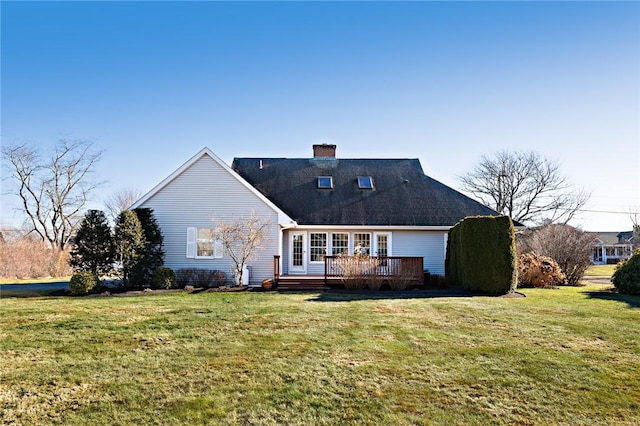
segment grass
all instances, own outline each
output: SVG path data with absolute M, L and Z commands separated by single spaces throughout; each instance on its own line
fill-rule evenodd
M 0 302 L 1 321 L 0 342 L 3 364 L 0 374 L 0 423 L 37 424 L 254 424 L 258 425 L 375 424 L 413 425 L 430 424 L 574 424 L 631 425 L 640 423 L 640 345 L 637 338 L 640 299 L 601 291 L 606 287 L 592 285 L 552 290 L 525 289 L 526 298 L 458 297 L 432 297 L 416 292 L 278 294 L 274 293 L 180 293 L 126 297 L 57 298 L 53 297 L 3 298 Z
M 615 271 L 616 265 L 592 265 L 587 268 L 585 275 L 589 276 L 606 277 L 611 277 Z

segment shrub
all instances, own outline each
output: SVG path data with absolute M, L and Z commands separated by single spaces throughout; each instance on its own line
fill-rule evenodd
M 73 247 L 69 261 L 69 265 L 77 272 L 89 272 L 95 275 L 106 274 L 113 270 L 114 252 L 113 236 L 104 212 L 97 210 L 89 210 L 83 219 L 73 241 Z
M 531 252 L 554 259 L 566 277 L 566 284 L 573 286 L 579 285 L 590 262 L 590 257 L 592 249 L 593 235 L 568 225 L 553 224 L 527 231 L 518 236 L 518 253 L 526 253 Z
M 448 288 L 448 282 L 445 276 L 431 274 L 429 278 L 429 285 L 436 288 L 443 289 Z
M 146 208 L 138 208 L 133 210 L 139 220 L 142 230 L 144 238 L 144 246 L 140 249 L 141 259 L 136 265 L 136 272 L 134 275 L 134 284 L 142 285 L 152 279 L 154 271 L 163 266 L 164 262 L 163 236 L 159 225 L 155 217 L 152 209 Z
M 406 290 L 412 282 L 414 277 L 411 269 L 406 267 L 402 267 L 398 274 L 391 275 L 388 281 L 389 285 L 392 290 L 401 291 Z
M 188 286 L 199 287 L 219 287 L 225 285 L 227 281 L 227 276 L 223 271 L 192 268 L 182 268 L 177 271 L 176 276 L 176 280 L 178 288 L 184 288 Z
M 116 258 L 120 265 L 119 273 L 125 286 L 141 286 L 143 277 L 142 269 L 140 265 L 143 259 L 145 244 L 145 239 L 142 227 L 138 218 L 134 212 L 128 210 L 122 212 L 117 219 L 114 232 L 114 242 L 116 253 Z
M 69 276 L 74 272 L 67 263 L 68 251 L 53 250 L 44 242 L 31 236 L 25 236 L 16 231 L 14 236 L 7 237 L 8 232 L 3 231 L 6 240 L 0 244 L 0 277 L 13 278 L 34 278 L 51 276 L 56 277 Z
M 351 290 L 357 290 L 366 288 L 369 284 L 371 289 L 379 289 L 382 283 L 377 274 L 376 269 L 379 263 L 379 259 L 367 256 L 337 256 L 336 263 L 342 282 L 345 288 Z
M 511 219 L 507 216 L 483 216 L 466 218 L 454 226 L 449 232 L 445 263 L 446 277 L 452 284 L 459 285 L 468 290 L 491 294 L 505 294 L 515 290 L 517 283 L 517 264 L 515 245 L 515 233 Z
M 176 282 L 176 274 L 171 268 L 161 267 L 156 269 L 153 273 L 151 282 L 152 288 L 157 289 L 168 289 L 174 287 Z
M 191 268 L 183 268 L 176 271 L 176 286 L 179 288 L 186 288 L 186 286 L 189 286 L 192 280 L 192 276 L 195 270 Z
M 99 281 L 97 276 L 91 273 L 87 272 L 82 272 L 73 275 L 70 280 L 69 287 L 70 285 L 70 290 L 73 295 L 82 295 L 90 293 L 93 289 L 97 287 Z
M 382 276 L 378 275 L 373 275 L 368 279 L 366 284 L 369 289 L 377 291 L 381 288 L 384 282 L 384 280 Z
M 566 284 L 566 277 L 561 270 L 558 264 L 552 258 L 532 253 L 526 253 L 518 257 L 518 287 L 552 288 L 557 286 Z
M 635 249 L 633 256 L 626 261 L 618 264 L 612 277 L 612 281 L 618 292 L 620 293 L 632 295 L 640 295 L 640 249 Z

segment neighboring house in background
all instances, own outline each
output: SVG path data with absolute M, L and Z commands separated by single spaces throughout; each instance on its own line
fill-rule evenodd
M 214 225 L 213 218 L 225 221 L 246 217 L 253 214 L 270 223 L 268 230 L 269 242 L 250 263 L 250 285 L 260 285 L 261 281 L 274 276 L 274 258 L 282 275 L 322 275 L 324 271 L 324 256 L 357 253 L 381 257 L 392 256 L 420 257 L 424 259 L 423 268 L 434 274 L 443 275 L 448 230 L 466 216 L 499 215 L 495 211 L 425 175 L 418 159 L 340 159 L 335 157 L 336 145 L 313 145 L 313 158 L 235 158 L 231 167 L 226 166 L 208 147 L 202 150 L 134 204 L 131 208 L 144 207 L 152 208 L 164 235 L 166 256 L 165 265 L 176 270 L 182 268 L 198 268 L 222 270 L 229 273 L 233 266 L 229 258 L 208 238 Z
M 596 237 L 593 246 L 591 262 L 594 264 L 615 264 L 623 260 L 630 258 L 633 252 L 633 231 L 625 232 L 607 232 L 595 233 Z

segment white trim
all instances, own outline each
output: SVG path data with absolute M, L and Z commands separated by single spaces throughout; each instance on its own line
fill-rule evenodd
M 335 230 L 343 230 L 356 231 L 360 230 L 373 231 L 380 231 L 391 232 L 397 230 L 409 230 L 432 231 L 447 231 L 454 226 L 404 226 L 382 225 L 333 225 L 327 224 L 329 225 L 302 225 L 292 226 L 288 228 L 294 228 L 298 230 L 328 230 L 328 232 Z
M 307 270 L 307 240 L 308 236 L 306 231 L 294 231 L 289 233 L 289 253 L 288 266 L 290 274 L 306 274 Z M 302 244 L 302 264 L 297 267 L 293 265 L 293 239 L 295 235 L 302 235 L 303 239 Z
M 275 211 L 278 215 L 278 220 L 279 224 L 284 225 L 295 224 L 295 221 L 291 218 L 272 202 L 227 165 L 207 147 L 205 147 L 172 173 L 139 199 L 129 208 L 132 210 L 141 207 L 147 201 L 180 175 L 197 161 L 204 156 L 208 156 L 218 164 L 239 182 L 253 193 L 257 197 Z

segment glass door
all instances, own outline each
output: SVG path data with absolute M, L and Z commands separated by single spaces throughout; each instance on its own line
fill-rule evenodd
M 380 257 L 386 257 L 391 255 L 390 250 L 390 233 L 376 233 L 374 240 L 374 251 L 372 255 Z
M 289 267 L 289 272 L 300 274 L 306 272 L 306 245 L 305 241 L 306 237 L 306 233 L 302 232 L 292 232 L 290 235 L 290 244 Z

